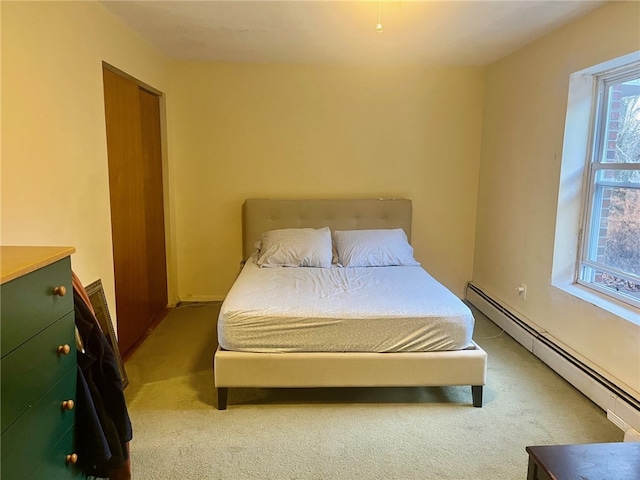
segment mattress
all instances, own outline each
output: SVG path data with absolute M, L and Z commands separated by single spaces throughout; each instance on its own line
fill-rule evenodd
M 462 301 L 419 266 L 407 266 L 348 268 L 333 266 L 329 268 L 260 268 L 249 258 L 222 304 L 218 322 L 218 338 L 220 346 L 227 350 L 250 352 L 400 352 L 459 350 L 470 347 L 474 324 L 474 318 L 470 310 Z

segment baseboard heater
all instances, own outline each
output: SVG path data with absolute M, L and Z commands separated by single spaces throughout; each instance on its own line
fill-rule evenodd
M 548 337 L 534 329 L 515 314 L 485 292 L 477 285 L 469 283 L 466 290 L 466 300 L 547 365 L 590 399 L 607 413 L 608 418 L 625 432 L 625 439 L 635 439 L 640 433 L 640 401 L 627 392 L 610 381 L 568 352 Z

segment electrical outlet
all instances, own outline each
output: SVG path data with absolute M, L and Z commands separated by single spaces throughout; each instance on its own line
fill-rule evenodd
M 527 292 L 527 288 L 526 284 L 522 283 L 520 286 L 516 287 L 517 292 L 519 297 L 523 300 L 526 300 Z

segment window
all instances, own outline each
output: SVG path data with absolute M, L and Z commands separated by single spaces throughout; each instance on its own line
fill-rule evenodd
M 592 130 L 593 138 L 590 163 L 587 169 L 586 206 L 579 257 L 578 283 L 637 307 L 640 307 L 640 64 L 636 63 L 630 66 L 596 76 L 597 88 L 597 102 Z

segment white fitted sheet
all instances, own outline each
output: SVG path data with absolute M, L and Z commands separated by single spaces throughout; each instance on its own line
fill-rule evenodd
M 218 338 L 220 346 L 227 350 L 251 352 L 402 352 L 460 350 L 470 346 L 475 320 L 470 310 L 462 301 L 419 266 L 344 268 L 336 266 L 329 268 L 259 268 L 250 257 L 222 305 L 218 322 Z

